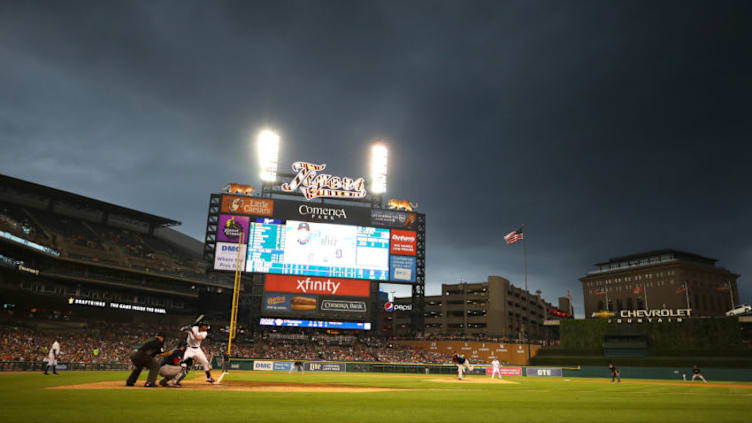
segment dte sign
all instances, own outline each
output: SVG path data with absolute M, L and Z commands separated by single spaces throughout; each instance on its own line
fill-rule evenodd
M 526 368 L 526 376 L 531 377 L 562 377 L 562 368 Z

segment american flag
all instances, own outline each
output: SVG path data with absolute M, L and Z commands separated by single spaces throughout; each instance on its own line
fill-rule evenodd
M 642 292 L 643 288 L 644 287 L 638 286 L 633 289 L 633 293 L 636 294 L 640 294 Z
M 594 295 L 602 295 L 607 294 L 607 291 L 603 290 L 598 290 L 594 292 Z
M 504 236 L 504 241 L 505 240 L 507 244 L 512 244 L 519 241 L 524 239 L 524 236 L 522 228 L 518 229 L 518 230 L 511 232 L 508 234 Z

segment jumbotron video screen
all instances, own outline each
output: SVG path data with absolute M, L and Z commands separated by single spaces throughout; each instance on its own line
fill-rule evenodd
M 238 262 L 244 272 L 269 274 L 354 279 L 399 283 L 416 283 L 416 254 L 418 249 L 415 213 L 371 208 L 312 203 L 300 201 L 255 198 L 228 194 L 222 196 L 221 212 L 217 221 L 216 244 L 213 269 L 217 271 L 235 271 Z

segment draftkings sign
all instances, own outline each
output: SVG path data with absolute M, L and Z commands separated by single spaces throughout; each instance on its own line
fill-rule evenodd
M 688 308 L 684 309 L 663 309 L 641 310 L 620 310 L 618 317 L 610 318 L 608 322 L 613 323 L 621 324 L 625 323 L 629 324 L 634 323 L 653 323 L 676 322 L 682 322 L 687 318 L 691 317 L 693 309 Z

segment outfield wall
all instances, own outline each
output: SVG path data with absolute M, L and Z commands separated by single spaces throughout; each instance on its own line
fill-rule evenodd
M 477 363 L 489 364 L 492 360 L 497 359 L 501 362 L 512 365 L 525 365 L 529 364 L 529 356 L 535 356 L 541 347 L 540 345 L 530 345 L 530 355 L 528 354 L 528 344 L 502 343 L 467 341 L 426 341 L 398 340 L 393 342 L 397 344 L 409 346 L 416 349 L 428 351 L 450 355 L 455 352 L 462 354 L 474 364 Z
M 690 367 L 626 367 L 618 366 L 623 379 L 637 378 L 642 379 L 657 379 L 682 381 L 682 373 L 686 374 L 687 380 L 691 380 L 692 370 Z M 709 381 L 737 381 L 752 382 L 752 369 L 726 368 L 702 368 L 702 375 Z M 582 366 L 578 369 L 572 368 L 563 368 L 563 377 L 611 378 L 610 370 L 605 366 Z

